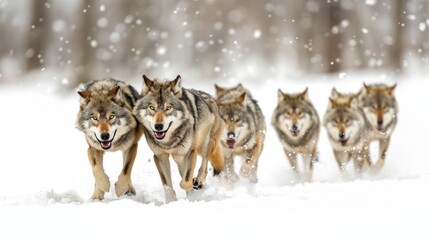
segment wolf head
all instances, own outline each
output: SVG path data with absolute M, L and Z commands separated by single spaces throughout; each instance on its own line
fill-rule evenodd
M 362 98 L 362 108 L 368 121 L 372 128 L 377 131 L 382 133 L 386 133 L 387 129 L 397 120 L 397 103 L 394 95 L 394 91 L 397 85 L 389 86 L 380 84 L 374 85 L 368 85 L 364 84 L 364 95 Z
M 154 139 L 158 141 L 162 141 L 172 132 L 181 125 L 182 121 L 186 121 L 185 116 L 185 108 L 181 102 L 180 98 L 182 97 L 182 81 L 180 75 L 177 76 L 175 80 L 169 81 L 151 80 L 143 74 L 143 80 L 142 98 L 138 101 L 134 110 L 134 114 L 138 120 L 144 125 L 147 130 L 153 132 Z
M 353 93 L 347 97 L 343 94 L 342 97 L 332 98 L 331 96 L 328 108 L 325 114 L 324 121 L 324 125 L 326 128 L 330 140 L 333 145 L 338 148 L 345 147 L 352 147 L 359 143 L 363 139 L 362 136 L 365 130 L 365 121 L 363 116 L 360 110 L 358 104 L 358 100 Z
M 274 112 L 272 121 L 274 126 L 279 129 L 288 136 L 293 139 L 297 139 L 303 136 L 314 123 L 313 118 L 317 116 L 317 114 L 311 104 L 308 95 L 308 87 L 303 92 L 295 94 L 290 94 L 282 92 L 279 88 L 278 93 L 278 103 L 275 111 Z
M 112 82 L 94 81 L 87 85 L 86 89 L 78 92 L 81 97 L 80 106 L 80 110 L 78 114 L 76 127 L 85 133 L 88 143 L 95 148 L 102 150 L 107 150 L 118 147 L 118 139 L 132 129 L 136 127 L 137 123 L 132 114 L 131 109 L 126 107 L 122 97 L 120 86 L 112 84 Z
M 241 141 L 245 136 L 245 134 L 241 134 L 244 130 L 248 128 L 249 124 L 247 120 L 249 113 L 246 109 L 246 92 L 242 92 L 239 96 L 234 96 L 225 100 L 218 100 L 219 111 L 220 115 L 223 120 L 225 124 L 225 129 L 224 140 L 226 144 L 229 148 L 234 148 L 237 141 Z

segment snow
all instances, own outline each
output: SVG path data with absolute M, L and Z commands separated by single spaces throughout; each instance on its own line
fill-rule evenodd
M 82 133 L 74 128 L 79 96 L 74 93 L 57 92 L 52 84 L 42 79 L 26 84 L 2 85 L 0 89 L 0 108 L 3 114 L 0 120 L 0 239 L 112 239 L 116 238 L 139 239 L 182 239 L 193 237 L 208 239 L 307 239 L 311 238 L 332 239 L 427 239 L 429 235 L 426 229 L 429 218 L 429 191 L 429 162 L 423 154 L 427 144 L 423 138 L 429 135 L 429 129 L 422 124 L 429 115 L 425 94 L 429 88 L 429 83 L 424 76 L 407 76 L 392 78 L 383 74 L 358 74 L 351 72 L 344 72 L 329 77 L 317 76 L 300 79 L 273 79 L 259 83 L 243 80 L 243 84 L 249 88 L 263 110 L 267 124 L 267 135 L 258 171 L 259 182 L 253 186 L 243 179 L 233 186 L 223 186 L 216 177 L 208 176 L 206 189 L 194 193 L 187 197 L 178 185 L 179 179 L 177 168 L 173 165 L 173 182 L 178 198 L 177 202 L 165 204 L 163 190 L 150 150 L 142 138 L 132 174 L 132 180 L 138 195 L 131 197 L 115 197 L 113 186 L 121 167 L 121 153 L 108 153 L 105 157 L 105 169 L 113 185 L 104 202 L 90 201 L 94 182 L 86 153 L 87 146 Z M 385 166 L 381 173 L 373 176 L 365 175 L 360 179 L 341 179 L 325 131 L 322 127 L 319 143 L 320 161 L 315 166 L 313 183 L 295 183 L 288 163 L 270 122 L 272 113 L 276 104 L 278 87 L 287 92 L 298 92 L 309 86 L 309 94 L 320 116 L 324 114 L 331 88 L 346 92 L 359 90 L 363 83 L 381 82 L 392 84 L 397 81 L 396 95 L 399 102 L 399 123 L 393 135 Z M 182 77 L 184 86 L 203 90 L 214 94 L 214 85 Z M 234 86 L 238 81 L 218 80 L 217 84 L 224 86 Z M 141 80 L 132 82 L 137 89 L 141 89 Z

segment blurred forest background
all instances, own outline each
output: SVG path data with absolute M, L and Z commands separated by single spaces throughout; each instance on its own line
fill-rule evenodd
M 426 68 L 429 54 L 429 0 L 419 0 L 260 0 L 124 0 L 120 1 L 110 0 L 0 0 L 0 83 L 31 81 L 38 74 L 66 89 L 74 89 L 79 83 L 110 76 L 123 80 L 140 78 L 143 73 L 153 77 L 168 78 L 179 74 L 195 81 L 215 81 L 219 79 L 262 81 L 269 79 L 285 79 L 317 74 L 338 74 L 364 70 L 379 71 L 394 77 L 406 71 Z

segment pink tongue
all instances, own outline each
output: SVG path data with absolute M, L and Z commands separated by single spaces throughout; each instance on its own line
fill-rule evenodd
M 101 142 L 101 146 L 104 148 L 109 148 L 111 144 L 111 142 Z
M 234 148 L 235 144 L 236 141 L 233 139 L 228 139 L 226 140 L 226 144 L 227 144 L 229 148 Z
M 157 138 L 162 138 L 164 136 L 165 132 L 155 132 Z

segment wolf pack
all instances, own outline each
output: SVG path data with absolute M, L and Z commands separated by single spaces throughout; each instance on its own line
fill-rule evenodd
M 84 133 L 88 148 L 87 152 L 95 183 L 92 199 L 103 200 L 105 193 L 110 191 L 110 181 L 103 167 L 103 157 L 106 152 L 122 151 L 123 166 L 114 187 L 117 196 L 136 195 L 131 179 L 131 172 L 137 156 L 139 142 L 143 136 L 153 154 L 153 159 L 159 174 L 167 203 L 177 199 L 173 184 L 170 159 L 176 163 L 181 178 L 180 187 L 188 193 L 204 188 L 209 171 L 213 170 L 213 175 L 218 177 L 220 182 L 230 185 L 236 182 L 241 176 L 253 184 L 258 181 L 258 164 L 263 149 L 266 131 L 266 121 L 261 109 L 249 90 L 241 84 L 233 87 L 214 86 L 216 97 L 199 90 L 182 87 L 182 80 L 180 74 L 173 80 L 151 79 L 143 74 L 142 89 L 140 93 L 132 86 L 124 82 L 110 78 L 92 81 L 83 86 L 78 92 L 80 96 L 80 109 L 77 115 L 76 128 Z M 319 160 L 317 148 L 321 126 L 325 127 L 341 176 L 350 175 L 348 165 L 353 164 L 352 170 L 357 176 L 365 172 L 376 173 L 381 170 L 385 162 L 390 140 L 397 123 L 398 108 L 394 93 L 396 85 L 376 84 L 363 84 L 363 88 L 355 93 L 341 93 L 333 87 L 322 122 L 310 99 L 308 88 L 298 93 L 287 93 L 279 89 L 277 106 L 272 114 L 271 123 L 297 180 L 305 182 L 311 182 L 314 164 Z M 379 149 L 377 159 L 371 159 L 370 148 L 371 142 L 378 142 Z M 235 167 L 237 161 L 242 165 Z

